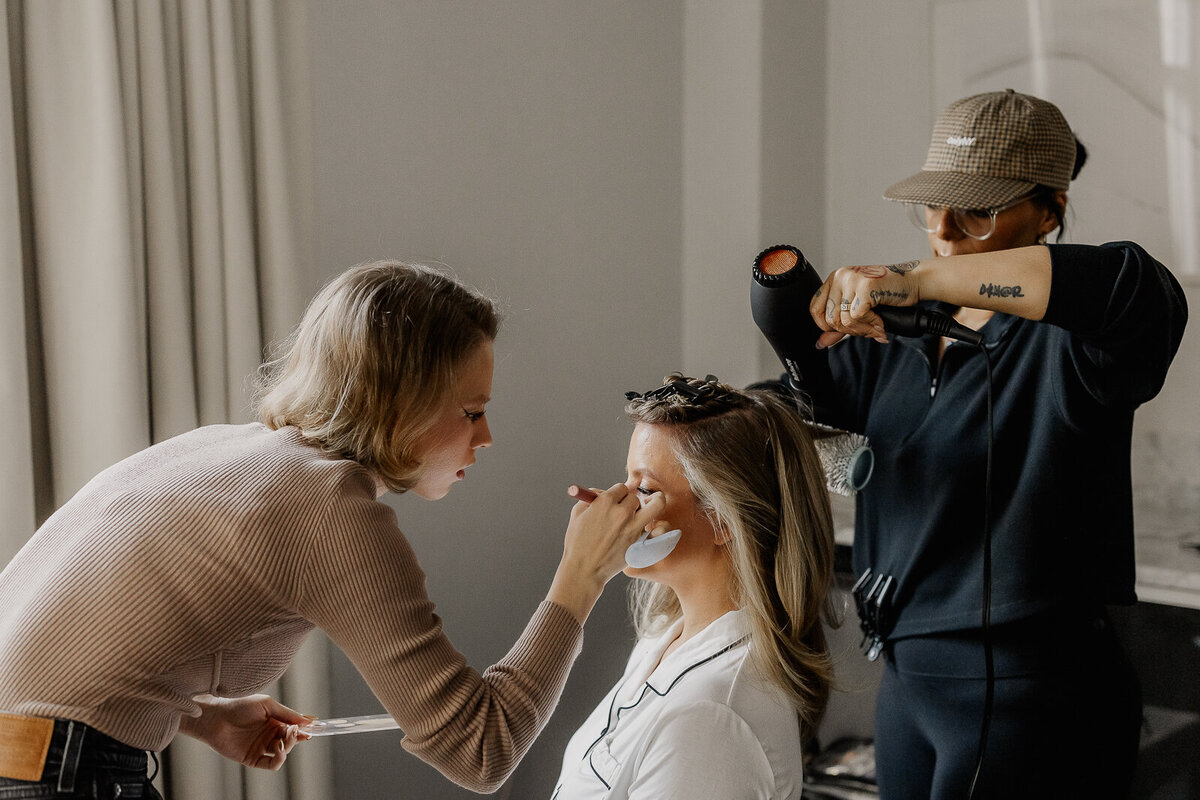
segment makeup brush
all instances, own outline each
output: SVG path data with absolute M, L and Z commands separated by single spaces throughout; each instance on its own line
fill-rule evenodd
M 646 568 L 660 561 L 670 554 L 678 543 L 682 533 L 680 529 L 673 529 L 650 539 L 650 531 L 644 531 L 638 539 L 626 549 L 625 559 L 628 566 L 636 568 Z M 577 484 L 572 484 L 568 489 L 568 495 L 578 500 L 590 503 L 596 499 L 596 493 Z

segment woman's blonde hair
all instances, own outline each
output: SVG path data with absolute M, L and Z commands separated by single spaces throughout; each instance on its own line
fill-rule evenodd
M 735 582 L 734 599 L 750 622 L 750 659 L 761 675 L 784 690 L 798 711 L 806 737 L 814 732 L 826 706 L 832 682 L 832 662 L 822 623 L 839 624 L 830 595 L 834 574 L 834 541 L 825 474 L 809 432 L 795 406 L 769 390 L 736 390 L 709 377 L 702 382 L 676 373 L 666 377 L 663 388 L 632 397 L 625 411 L 634 421 L 663 427 L 697 502 L 717 528 L 730 534 L 727 550 Z M 668 585 L 636 579 L 630 587 L 635 625 L 642 636 L 657 634 L 682 614 L 678 599 Z
M 357 461 L 372 470 L 392 491 L 404 491 L 414 485 L 422 470 L 416 445 L 422 434 L 429 430 L 454 383 L 455 368 L 482 342 L 494 340 L 501 320 L 495 303 L 452 277 L 430 267 L 384 259 L 355 266 L 332 280 L 313 298 L 297 328 L 272 351 L 272 357 L 258 369 L 253 408 L 258 419 L 273 429 L 294 425 L 306 439 L 327 451 Z

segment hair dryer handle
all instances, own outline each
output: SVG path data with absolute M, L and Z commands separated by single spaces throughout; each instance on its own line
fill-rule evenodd
M 872 310 L 883 320 L 886 332 L 903 336 L 916 337 L 929 333 L 956 339 L 977 346 L 982 345 L 982 336 L 979 332 L 962 325 L 946 314 L 930 309 L 913 306 L 886 306 L 875 306 Z

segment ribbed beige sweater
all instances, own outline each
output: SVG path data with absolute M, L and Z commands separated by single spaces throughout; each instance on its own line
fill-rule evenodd
M 80 720 L 133 747 L 161 751 L 177 732 L 180 715 L 198 713 L 194 695 L 240 696 L 258 691 L 281 675 L 311 629 L 319 626 L 346 653 L 405 733 L 403 746 L 463 786 L 491 792 L 511 773 L 551 714 L 582 642 L 582 629 L 569 611 L 544 601 L 511 651 L 480 676 L 449 643 L 425 591 L 424 575 L 390 508 L 376 500 L 372 474 L 355 462 L 326 455 L 302 442 L 296 430 L 252 425 L 203 427 L 135 454 L 98 475 L 44 524 L 0 575 L 0 711 Z

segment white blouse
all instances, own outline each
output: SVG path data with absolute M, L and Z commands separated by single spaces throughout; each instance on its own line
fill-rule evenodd
M 798 716 L 781 690 L 754 675 L 749 662 L 749 631 L 742 612 L 734 610 L 719 618 L 653 667 L 667 646 L 680 634 L 682 619 L 656 640 L 643 640 L 635 647 L 623 676 L 573 736 L 564 754 L 562 770 L 552 800 L 672 800 L 794 800 L 801 795 L 803 768 Z

